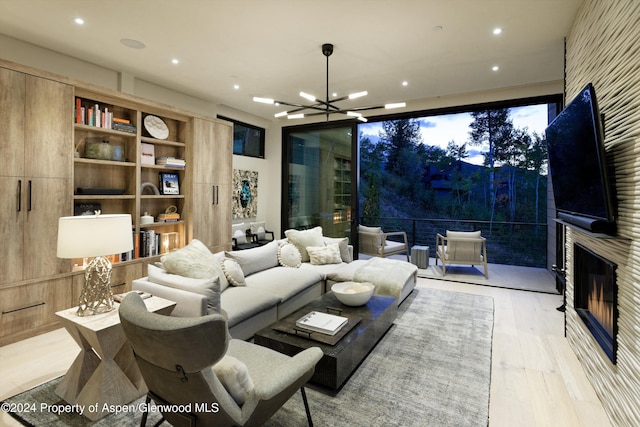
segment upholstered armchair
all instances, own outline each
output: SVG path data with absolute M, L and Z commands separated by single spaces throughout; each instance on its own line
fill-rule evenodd
M 149 390 L 147 402 L 153 399 L 157 404 L 175 408 L 184 405 L 192 410 L 188 413 L 174 411 L 162 412 L 163 418 L 174 426 L 260 426 L 273 415 L 295 392 L 300 388 L 310 424 L 311 418 L 303 386 L 311 377 L 323 353 L 319 348 L 314 347 L 290 357 L 266 348 L 242 340 L 230 339 L 225 318 L 218 313 L 199 317 L 171 317 L 149 312 L 138 294 L 130 293 L 123 301 L 119 309 L 119 314 L 124 332 L 131 346 L 143 378 Z M 148 414 L 144 413 L 141 425 L 145 425 Z
M 446 230 L 446 237 L 438 233 L 436 239 L 436 267 L 439 259 L 442 264 L 442 271 L 443 277 L 446 273 L 446 269 L 448 265 L 483 265 L 484 269 L 484 276 L 488 279 L 488 273 L 486 247 L 486 238 L 481 236 L 481 231 L 466 232 L 452 231 Z
M 381 227 L 372 227 L 359 225 L 358 231 L 359 243 L 359 252 L 367 255 L 379 257 L 388 257 L 392 255 L 405 254 L 409 262 L 409 251 L 406 232 L 401 231 L 384 233 Z M 399 241 L 388 239 L 390 237 L 401 240 Z

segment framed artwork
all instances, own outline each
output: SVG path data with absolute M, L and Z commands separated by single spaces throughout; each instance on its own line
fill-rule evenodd
M 233 194 L 232 207 L 233 219 L 242 218 L 253 218 L 257 216 L 258 179 L 258 171 L 251 171 L 234 169 L 233 174 Z
M 174 173 L 170 173 L 160 172 L 159 175 L 160 192 L 164 195 L 180 195 L 179 186 L 179 179 L 178 174 Z

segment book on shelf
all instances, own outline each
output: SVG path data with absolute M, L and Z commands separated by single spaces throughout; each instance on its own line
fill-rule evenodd
M 166 167 L 177 168 L 185 168 L 186 163 L 184 159 L 172 157 L 160 157 L 156 159 L 156 163 L 157 165 L 161 165 Z
M 334 335 L 340 331 L 348 322 L 348 318 L 341 316 L 331 314 L 317 311 L 312 311 L 296 321 L 296 326 L 303 329 L 330 335 Z
M 159 215 L 158 216 L 158 222 L 176 222 L 180 220 L 180 214 L 178 213 L 164 213 Z
M 180 195 L 179 184 L 179 175 L 175 173 L 171 173 L 159 172 L 159 189 L 162 195 Z
M 153 144 L 145 143 L 141 143 L 141 164 L 150 165 L 155 165 L 155 147 Z

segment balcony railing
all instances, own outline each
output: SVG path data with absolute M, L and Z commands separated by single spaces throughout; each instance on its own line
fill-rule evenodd
M 364 217 L 360 219 L 360 224 L 372 226 L 381 226 L 385 232 L 398 231 L 406 231 L 410 246 L 421 245 L 430 246 L 430 257 L 435 257 L 436 233 L 446 234 L 446 230 L 465 231 L 471 231 L 480 230 L 487 241 L 487 259 L 491 263 L 545 268 L 547 263 L 547 223 L 495 222 L 472 220 L 434 219 L 422 218 L 400 218 Z

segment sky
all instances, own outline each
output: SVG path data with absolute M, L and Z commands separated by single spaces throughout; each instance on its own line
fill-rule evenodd
M 459 113 L 447 115 L 433 116 L 422 118 L 420 127 L 423 143 L 445 149 L 450 141 L 454 141 L 456 145 L 460 145 L 468 141 L 472 116 L 468 113 Z M 547 104 L 511 108 L 510 116 L 516 128 L 520 129 L 527 128 L 532 132 L 544 135 L 544 131 L 547 126 Z M 381 122 L 361 123 L 358 128 L 358 132 L 369 137 L 372 142 L 376 142 L 382 128 Z M 475 164 L 483 164 L 483 159 L 482 153 L 488 151 L 488 146 L 468 146 L 467 151 L 470 155 L 465 161 Z

